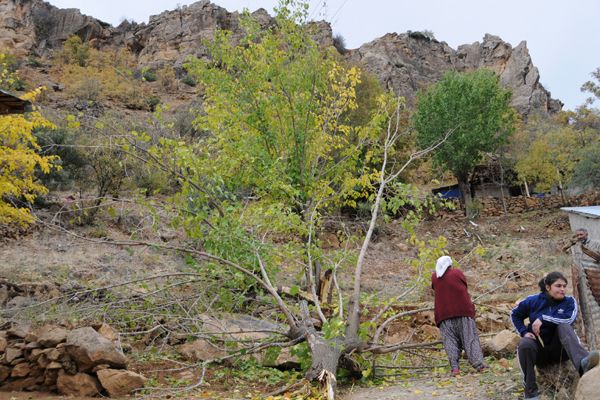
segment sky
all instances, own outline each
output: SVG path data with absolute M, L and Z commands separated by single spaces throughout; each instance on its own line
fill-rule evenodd
M 541 82 L 553 97 L 565 103 L 564 109 L 574 109 L 585 102 L 589 95 L 580 91 L 581 84 L 591 79 L 591 73 L 600 66 L 600 0 L 505 0 L 501 2 L 488 0 L 369 0 L 307 0 L 310 6 L 308 15 L 317 20 L 325 20 L 331 23 L 334 34 L 340 34 L 345 40 L 346 48 L 356 48 L 388 33 L 427 30 L 432 31 L 437 39 L 456 49 L 459 45 L 481 42 L 486 32 L 498 36 L 515 47 L 525 39 L 534 65 L 539 69 Z M 190 0 L 48 0 L 58 8 L 78 8 L 81 12 L 116 26 L 125 19 L 147 23 L 149 16 L 195 2 Z M 278 0 L 211 0 L 216 4 L 230 11 L 264 8 L 271 13 Z

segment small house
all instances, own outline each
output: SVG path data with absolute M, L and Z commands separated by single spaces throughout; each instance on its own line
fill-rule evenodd
M 589 238 L 595 240 L 600 240 L 600 205 L 595 206 L 579 207 L 565 207 L 560 209 L 568 213 L 570 225 L 572 230 L 573 231 L 582 227 L 588 231 Z
M 30 102 L 21 99 L 7 92 L 0 89 L 0 115 L 15 114 L 22 114 L 31 111 L 32 107 Z

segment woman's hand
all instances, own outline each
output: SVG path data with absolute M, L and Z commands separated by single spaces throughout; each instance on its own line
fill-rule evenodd
M 540 319 L 536 319 L 533 323 L 532 325 L 532 329 L 533 333 L 537 336 L 539 336 L 540 332 L 540 328 L 542 324 L 542 322 Z
M 528 332 L 526 333 L 525 333 L 524 337 L 534 339 L 535 341 L 536 337 L 533 333 L 529 332 Z

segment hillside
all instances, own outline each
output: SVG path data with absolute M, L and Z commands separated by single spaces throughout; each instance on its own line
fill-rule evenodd
M 354 49 L 345 49 L 326 22 L 302 20 L 302 8 L 272 17 L 263 9 L 242 16 L 204 0 L 153 16 L 146 25 L 125 21 L 117 28 L 72 9 L 61 10 L 41 0 L 0 0 L 0 89 L 34 98 L 31 112 L 0 117 L 0 294 L 0 389 L 16 399 L 96 396 L 154 398 L 275 399 L 343 399 L 442 398 L 507 399 L 521 395 L 521 377 L 514 359 L 516 337 L 508 317 L 516 301 L 536 291 L 540 276 L 555 269 L 570 277 L 571 257 L 560 250 L 572 235 L 561 206 L 590 204 L 600 199 L 588 170 L 576 181 L 577 169 L 594 161 L 600 123 L 597 111 L 585 107 L 568 114 L 543 86 L 524 41 L 514 48 L 493 34 L 455 49 L 423 32 L 390 33 Z M 437 257 L 450 254 L 467 277 L 489 370 L 477 375 L 465 363 L 462 376 L 451 378 L 433 314 L 429 280 Z M 442 87 L 440 103 L 422 101 L 414 103 L 420 89 Z M 547 396 L 575 389 L 559 380 L 545 387 Z M 449 148 L 462 170 L 439 156 Z M 440 115 L 449 125 L 425 126 Z M 449 195 L 456 180 L 459 199 Z
M 540 275 L 557 269 L 568 275 L 570 270 L 570 257 L 560 252 L 560 248 L 570 235 L 567 219 L 563 212 L 550 208 L 518 214 L 478 219 L 476 227 L 457 213 L 444 213 L 419 225 L 419 236 L 425 239 L 445 235 L 449 241 L 448 249 L 468 278 L 472 296 L 477 299 L 478 324 L 484 341 L 504 329 L 512 329 L 507 315 L 516 300 L 537 291 L 536 281 Z M 41 227 L 27 236 L 3 243 L 0 260 L 4 267 L 0 287 L 7 289 L 7 281 L 22 289 L 19 301 L 10 290 L 5 301 L 5 318 L 11 314 L 11 309 L 90 287 L 113 287 L 122 282 L 132 282 L 143 276 L 183 272 L 188 268 L 184 259 L 170 252 L 108 244 L 95 244 L 66 233 Z M 520 376 L 512 355 L 487 357 L 492 370 L 482 375 L 468 373 L 460 378 L 448 379 L 443 352 L 438 344 L 432 349 L 417 350 L 415 354 L 406 353 L 403 357 L 406 372 L 377 381 L 377 389 L 362 389 L 355 383 L 349 386 L 342 382 L 342 392 L 347 399 L 437 398 L 452 399 L 464 396 L 482 399 L 506 399 L 520 392 Z M 405 242 L 406 234 L 396 222 L 384 227 L 374 244 L 365 268 L 365 287 L 370 296 L 388 298 L 401 294 L 414 273 L 407 264 L 413 252 Z M 155 375 L 151 370 L 176 366 L 178 361 L 141 360 L 152 344 L 148 339 L 123 336 L 123 345 L 131 348 L 129 356 L 141 361 L 133 363 L 135 369 L 163 383 L 175 381 L 194 382 L 194 376 L 184 371 Z M 439 340 L 430 312 L 422 312 L 391 327 L 386 332 L 386 342 L 424 343 Z M 227 367 L 223 366 L 225 375 L 218 368 L 210 373 L 206 380 L 210 385 L 187 398 L 243 398 L 254 389 L 265 393 L 277 388 L 277 383 L 239 381 L 242 385 L 233 392 L 227 388 Z M 97 320 L 103 314 L 78 309 L 89 308 L 88 301 L 81 299 L 81 304 L 63 304 L 59 315 L 37 312 L 36 320 L 47 319 L 68 324 L 83 324 Z M 99 227 L 80 230 L 74 232 L 89 237 L 123 237 L 122 227 L 114 218 L 100 222 Z M 131 295 L 143 295 L 148 289 L 143 285 L 131 284 L 126 286 Z M 165 354 L 172 354 L 180 341 L 168 341 L 176 347 L 163 343 Z M 431 304 L 431 299 L 410 296 L 420 304 Z M 478 247 L 486 250 L 482 253 L 473 252 Z M 375 373 L 391 373 L 382 368 Z M 342 276 L 341 286 L 349 285 Z M 102 307 L 95 299 L 93 308 Z M 113 295 L 120 296 L 118 286 Z M 41 395 L 26 398 L 48 398 Z M 382 366 L 390 361 L 380 360 Z

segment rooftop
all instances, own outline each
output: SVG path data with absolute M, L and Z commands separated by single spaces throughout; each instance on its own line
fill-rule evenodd
M 593 218 L 600 218 L 600 205 L 596 206 L 578 207 L 565 207 L 561 208 L 561 210 L 566 211 L 570 213 L 573 213 Z
M 31 103 L 27 101 L 21 99 L 7 92 L 0 89 L 0 115 L 13 114 L 21 114 L 26 112 L 31 111 Z

